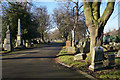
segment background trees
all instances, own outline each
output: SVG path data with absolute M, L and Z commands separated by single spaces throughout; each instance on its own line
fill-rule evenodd
M 42 41 L 46 41 L 44 40 L 45 38 L 45 34 L 52 28 L 50 16 L 47 11 L 47 8 L 45 7 L 39 7 L 41 8 L 37 8 L 34 10 L 35 14 L 34 15 L 36 16 L 37 24 L 38 22 L 37 28 L 38 34 L 39 32 L 39 37 L 41 37 Z
M 47 8 L 46 7 L 42 7 L 38 8 L 33 5 L 32 3 L 28 2 L 3 2 L 2 5 L 2 24 L 3 22 L 2 27 L 2 37 L 4 38 L 2 38 L 4 41 L 6 30 L 8 29 L 6 28 L 8 24 L 9 25 L 11 26 L 12 34 L 13 42 L 16 38 L 18 29 L 18 19 L 21 19 L 21 28 L 22 38 L 25 40 L 30 40 L 36 38 L 41 38 L 44 42 L 44 37 L 46 33 L 50 30 L 52 26 L 51 25 L 51 21 L 50 16 L 47 11 Z
M 11 27 L 12 32 L 13 40 L 16 39 L 18 24 L 18 19 L 21 19 L 21 28 L 22 38 L 26 40 L 26 39 L 30 39 L 36 37 L 34 34 L 36 34 L 36 25 L 32 20 L 32 13 L 30 11 L 30 7 L 28 3 L 20 2 L 22 3 L 18 2 L 9 2 L 7 3 L 3 3 L 3 14 L 2 19 L 3 17 L 3 23 L 2 27 L 3 31 L 2 30 L 3 34 L 3 38 L 5 37 L 6 27 L 8 25 L 12 26 Z M 4 5 L 6 4 L 7 6 Z
M 84 23 L 85 23 L 84 13 L 83 12 L 81 8 L 82 6 L 82 4 L 78 2 L 65 2 L 65 3 L 60 6 L 59 8 L 55 9 L 54 10 L 53 18 L 55 23 L 56 23 L 58 30 L 60 31 L 61 37 L 65 38 L 66 41 L 68 38 L 71 39 L 72 30 L 74 30 L 74 34 L 75 34 L 73 39 L 71 40 L 75 39 L 75 36 L 77 36 L 76 39 L 81 40 L 79 39 L 83 37 L 83 34 L 86 34 L 87 30 L 86 30 L 87 28 Z M 75 9 L 76 5 L 77 4 L 78 6 L 76 7 L 79 7 Z M 73 3 L 77 3 L 76 4 L 75 4 Z M 78 9 L 77 11 L 75 10 Z M 77 20 L 76 18 L 77 16 Z M 82 33 L 83 32 L 85 33 Z

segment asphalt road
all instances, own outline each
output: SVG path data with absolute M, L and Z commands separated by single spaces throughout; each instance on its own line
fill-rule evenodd
M 56 55 L 58 54 L 62 47 L 61 44 L 55 43 L 51 44 L 53 45 L 48 45 L 43 47 L 31 49 L 26 50 L 22 51 L 19 51 L 15 53 L 3 56 L 2 61 L 2 76 L 3 80 L 5 78 L 85 78 L 83 75 L 75 71 L 60 65 L 61 64 L 56 63 L 55 58 Z M 29 79 L 25 79 L 27 80 Z

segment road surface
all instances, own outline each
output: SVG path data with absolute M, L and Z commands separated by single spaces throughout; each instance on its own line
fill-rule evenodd
M 53 43 L 53 44 L 38 48 L 30 49 L 25 50 L 16 52 L 16 53 L 4 55 L 2 59 L 2 76 L 3 80 L 5 78 L 86 78 L 81 74 L 79 73 L 74 70 L 72 70 L 63 66 L 62 66 L 55 61 L 56 56 L 62 48 L 61 44 L 55 43 Z

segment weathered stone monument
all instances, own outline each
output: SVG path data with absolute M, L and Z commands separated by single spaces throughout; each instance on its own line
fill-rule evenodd
M 75 47 L 67 47 L 68 54 L 69 53 L 75 53 Z
M 25 40 L 23 40 L 23 44 L 25 47 Z
M 28 40 L 24 41 L 26 42 L 25 45 L 27 47 L 29 47 L 28 42 Z
M 21 30 L 20 19 L 18 19 L 18 30 L 17 39 L 17 43 L 16 47 L 23 46 L 23 44 L 21 34 Z
M 100 68 L 104 67 L 103 64 L 104 56 L 103 49 L 100 45 L 100 47 L 94 47 L 92 53 L 93 51 L 92 56 L 92 61 L 90 66 L 89 67 L 90 70 L 95 71 Z
M 86 53 L 90 52 L 90 41 L 85 41 L 83 45 L 80 49 L 81 54 L 82 53 Z
M 117 57 L 120 57 L 120 50 L 118 50 Z
M 68 50 L 68 47 L 71 47 L 71 43 L 68 39 L 66 42 L 66 50 Z
M 113 54 L 109 54 L 108 57 L 108 65 L 110 66 L 114 66 L 115 64 L 115 55 Z
M 67 40 L 66 43 L 66 51 L 68 51 L 68 53 L 74 53 L 75 51 L 75 47 L 71 47 L 71 43 L 70 40 Z
M 5 45 L 4 43 L 4 50 L 11 51 L 13 50 L 12 41 L 12 35 L 9 24 L 7 27 L 6 38 L 4 41 Z
M 76 54 L 74 57 L 74 60 L 85 60 L 87 56 L 86 55 L 85 53 L 78 53 L 80 54 Z
M 5 51 L 5 47 L 7 39 L 5 37 L 4 42 L 4 44 L 3 45 Z

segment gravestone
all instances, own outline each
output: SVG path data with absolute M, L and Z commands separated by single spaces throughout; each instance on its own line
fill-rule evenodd
M 87 56 L 86 55 L 85 53 L 79 53 L 81 54 L 77 54 L 74 56 L 74 60 L 85 60 Z
M 23 40 L 23 44 L 25 47 L 25 40 Z
M 113 54 L 109 54 L 108 57 L 108 62 L 109 66 L 111 66 L 115 65 L 115 55 Z
M 68 54 L 69 53 L 75 53 L 75 47 L 67 47 Z
M 114 50 L 112 46 L 109 46 L 109 50 L 111 51 L 115 51 Z
M 3 47 L 5 51 L 6 49 L 5 47 L 7 39 L 5 37 Z
M 68 39 L 66 42 L 66 49 L 68 52 L 68 47 L 71 47 L 71 43 Z
M 90 66 L 89 67 L 90 70 L 95 71 L 100 68 L 104 67 L 103 64 L 103 62 L 102 62 L 104 59 L 104 54 L 103 49 L 100 45 L 100 47 L 94 47 L 92 53 L 93 51 L 92 56 L 92 61 Z
M 29 47 L 28 42 L 28 40 L 26 40 L 25 46 L 28 47 Z
M 77 46 L 76 44 L 77 49 L 78 48 L 82 47 L 83 43 L 83 42 L 79 41 Z
M 18 19 L 18 28 L 17 41 L 17 46 L 16 44 L 17 47 L 22 46 L 23 46 L 23 44 L 21 34 L 21 30 L 20 19 Z
M 6 38 L 4 48 L 4 50 L 11 51 L 13 50 L 12 39 L 12 35 L 9 24 L 7 27 Z
M 90 51 L 90 41 L 85 41 L 83 45 L 83 47 L 80 52 L 85 53 L 91 52 Z
M 120 57 L 120 50 L 118 50 L 117 57 Z

